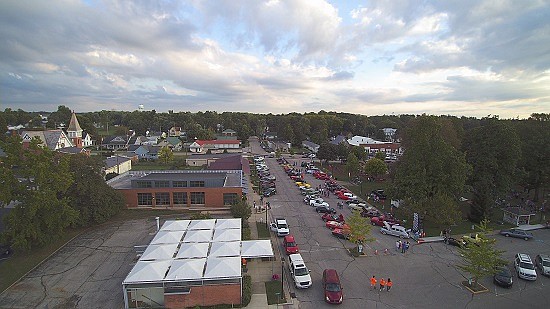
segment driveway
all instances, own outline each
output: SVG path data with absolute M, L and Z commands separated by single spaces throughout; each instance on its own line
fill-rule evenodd
M 25 276 L 22 280 L 0 295 L 0 308 L 123 308 L 122 282 L 133 266 L 136 255 L 134 249 L 134 245 L 145 245 L 150 242 L 156 229 L 156 223 L 152 217 L 150 220 L 142 219 L 108 225 L 103 225 L 77 237 L 37 268 Z

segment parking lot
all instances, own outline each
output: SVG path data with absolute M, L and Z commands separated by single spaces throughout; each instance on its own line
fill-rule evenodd
M 373 227 L 372 234 L 377 240 L 368 244 L 366 248 L 367 256 L 356 258 L 350 256 L 346 249 L 354 246 L 350 242 L 333 237 L 313 208 L 303 203 L 302 196 L 297 188 L 274 159 L 269 158 L 265 160 L 270 167 L 271 174 L 277 177 L 277 195 L 268 198 L 272 207 L 270 217 L 285 217 L 289 225 L 291 234 L 295 236 L 300 252 L 311 272 L 313 286 L 306 290 L 295 290 L 290 281 L 291 291 L 296 294 L 300 308 L 327 308 L 331 305 L 324 303 L 321 282 L 323 269 L 332 268 L 338 270 L 344 290 L 344 303 L 347 308 L 540 308 L 550 308 L 550 278 L 541 276 L 534 282 L 530 282 L 518 279 L 514 272 L 514 285 L 508 289 L 497 287 L 492 283 L 492 278 L 485 278 L 480 282 L 488 288 L 489 292 L 473 295 L 460 284 L 467 276 L 455 267 L 461 261 L 457 248 L 440 243 L 429 243 L 414 245 L 405 255 L 395 250 L 396 237 L 380 234 L 378 227 Z M 503 257 L 510 262 L 509 267 L 513 270 L 512 262 L 514 254 L 520 252 L 530 254 L 532 258 L 541 253 L 550 254 L 550 230 L 534 230 L 535 239 L 528 241 L 496 235 L 497 247 L 506 251 Z M 391 278 L 394 283 L 391 292 L 370 291 L 368 280 L 374 275 L 378 278 Z M 322 182 L 307 174 L 306 179 L 314 188 Z M 336 206 L 338 200 L 332 195 L 326 199 L 331 206 L 340 211 Z M 297 162 L 297 167 L 303 159 L 297 156 L 287 159 L 291 162 Z M 345 207 L 341 212 L 346 217 L 352 213 Z M 383 253 L 386 248 L 390 251 L 387 255 Z M 378 250 L 379 254 L 375 255 L 374 250 Z
M 149 243 L 156 229 L 156 222 L 152 219 L 133 220 L 114 225 L 103 225 L 91 231 L 83 233 L 26 276 L 22 280 L 0 295 L 0 308 L 119 308 L 123 308 L 122 282 L 132 268 L 136 255 L 133 245 L 145 245 Z

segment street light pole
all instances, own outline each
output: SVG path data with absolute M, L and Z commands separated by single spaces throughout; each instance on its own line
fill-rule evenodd
M 284 258 L 282 258 L 281 261 L 281 292 L 281 299 L 284 299 Z

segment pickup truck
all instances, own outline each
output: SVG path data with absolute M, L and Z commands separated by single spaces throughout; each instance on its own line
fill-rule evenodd
M 288 235 L 289 235 L 289 230 L 288 225 L 285 219 L 283 218 L 276 218 L 275 222 L 272 222 L 270 226 L 271 230 L 277 234 L 277 236 L 282 237 Z
M 302 288 L 300 289 L 308 288 L 313 284 L 311 279 L 310 272 L 305 265 L 301 255 L 298 253 L 294 254 L 289 254 L 289 270 L 297 288 Z

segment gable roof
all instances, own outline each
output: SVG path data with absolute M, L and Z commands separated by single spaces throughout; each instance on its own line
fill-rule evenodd
M 347 144 L 347 139 L 346 137 L 342 135 L 339 135 L 330 141 L 331 144 L 338 145 L 342 143 L 346 143 L 347 146 L 348 142 Z
M 178 138 L 176 137 L 167 137 L 166 140 L 169 144 L 174 146 L 179 144 L 183 142 Z
M 124 145 L 128 142 L 128 138 L 125 136 L 108 136 L 104 138 L 102 144 L 115 144 L 120 145 L 124 144 Z
M 72 147 L 74 146 L 70 140 L 66 135 L 60 128 L 56 130 L 34 131 L 23 131 L 21 135 L 25 143 L 25 134 L 29 139 L 28 141 L 35 137 L 38 137 L 46 147 L 52 150 L 55 150 L 58 142 L 63 138 L 67 143 L 66 147 Z
M 240 144 L 240 141 L 238 140 L 196 140 L 195 142 L 201 146 L 206 145 L 227 144 Z

